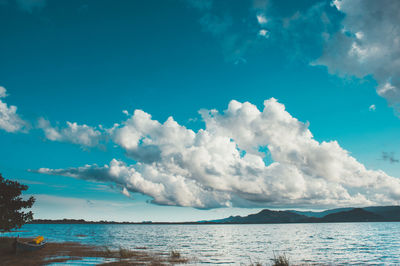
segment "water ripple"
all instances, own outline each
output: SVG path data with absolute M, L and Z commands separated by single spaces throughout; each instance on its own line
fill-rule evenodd
M 10 233 L 6 234 L 12 236 L 18 234 L 22 237 L 27 236 L 42 235 L 50 241 L 76 241 L 88 244 L 105 245 L 115 248 L 123 247 L 133 249 L 140 247 L 146 247 L 149 251 L 167 253 L 173 250 L 179 250 L 182 255 L 192 258 L 196 258 L 196 264 L 217 264 L 221 265 L 238 264 L 248 265 L 252 262 L 269 262 L 275 255 L 286 254 L 293 263 L 311 263 L 343 265 L 354 264 L 400 264 L 400 223 L 331 223 L 327 224 L 282 224 L 248 225 L 98 225 L 64 225 L 60 224 L 48 225 L 26 225 L 21 229 L 27 232 Z

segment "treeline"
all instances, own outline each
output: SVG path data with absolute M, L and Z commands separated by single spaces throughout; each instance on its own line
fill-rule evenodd
M 123 221 L 125 222 L 111 221 L 103 221 L 105 220 L 97 221 L 87 221 L 83 219 L 58 219 L 54 220 L 50 219 L 36 219 L 28 223 L 31 224 L 198 224 L 198 222 L 154 222 L 150 221 L 136 222 L 131 222 Z

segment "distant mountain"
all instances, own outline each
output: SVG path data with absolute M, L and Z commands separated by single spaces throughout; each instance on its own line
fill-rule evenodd
M 261 223 L 294 223 L 303 221 L 309 218 L 304 215 L 298 214 L 291 211 L 274 211 L 266 209 L 256 214 L 252 214 L 244 217 L 238 216 L 232 216 L 224 219 L 211 221 L 217 223 L 239 223 L 243 224 L 254 223 L 252 224 Z
M 217 220 L 203 221 L 200 223 L 211 223 L 234 224 L 252 224 L 275 223 L 313 223 L 336 222 L 377 222 L 400 221 L 400 206 L 384 206 L 382 207 L 350 208 L 344 208 L 328 210 L 320 212 L 305 212 L 289 210 L 283 211 L 276 211 L 265 209 L 258 213 L 242 217 L 243 216 L 231 216 L 227 218 Z
M 329 214 L 321 218 L 319 218 L 321 222 L 369 222 L 384 221 L 383 217 L 374 213 L 361 208 L 354 208 L 354 209 L 347 211 L 338 212 Z
M 382 207 L 369 207 L 363 208 L 366 210 L 370 212 L 372 212 L 383 217 L 386 221 L 400 221 L 400 206 L 386 206 Z
M 310 217 L 322 218 L 323 217 L 329 214 L 334 213 L 345 211 L 348 211 L 354 209 L 352 208 L 339 208 L 335 209 L 332 209 L 318 212 L 308 211 L 292 211 L 292 212 L 303 215 Z

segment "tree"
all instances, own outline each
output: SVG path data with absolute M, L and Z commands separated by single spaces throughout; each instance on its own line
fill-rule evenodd
M 16 181 L 8 180 L 3 178 L 0 173 L 0 232 L 8 232 L 15 228 L 20 228 L 24 224 L 32 220 L 33 219 L 33 215 L 32 211 L 25 212 L 20 209 L 24 209 L 32 207 L 33 203 L 35 202 L 35 198 L 32 195 L 28 200 L 24 200 L 21 196 L 22 191 L 26 191 L 28 188 L 28 186 L 21 184 Z

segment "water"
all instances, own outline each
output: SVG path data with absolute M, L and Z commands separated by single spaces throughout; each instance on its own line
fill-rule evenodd
M 133 249 L 140 247 L 145 247 L 150 251 L 170 252 L 172 250 L 177 250 L 186 257 L 195 258 L 192 264 L 238 264 L 247 265 L 258 262 L 270 263 L 274 255 L 286 254 L 292 263 L 353 264 L 400 264 L 400 223 L 329 223 L 325 224 L 273 224 L 251 225 L 110 225 L 85 224 L 79 225 L 47 224 L 29 224 L 20 229 L 25 232 L 5 234 L 11 236 L 20 235 L 20 237 L 43 235 L 47 241 L 78 241 L 82 243 L 96 245 L 106 245 L 113 248 L 125 247 Z

